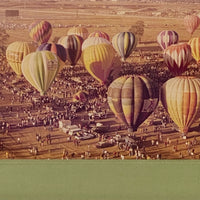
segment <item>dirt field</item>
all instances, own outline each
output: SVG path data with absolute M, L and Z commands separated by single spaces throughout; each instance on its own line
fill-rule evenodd
M 19 40 L 31 41 L 28 32 L 28 25 L 33 21 L 37 19 L 44 19 L 50 22 L 54 26 L 52 35 L 50 41 L 67 34 L 68 29 L 73 26 L 80 24 L 87 27 L 88 31 L 101 30 L 109 34 L 110 38 L 115 34 L 122 31 L 127 31 L 136 21 L 141 20 L 145 23 L 144 34 L 141 39 L 141 43 L 136 47 L 143 50 L 145 55 L 162 54 L 161 49 L 156 42 L 156 37 L 160 31 L 167 29 L 177 31 L 179 35 L 180 41 L 189 41 L 190 35 L 185 30 L 183 23 L 183 18 L 186 13 L 199 12 L 200 4 L 186 4 L 146 3 L 114 2 L 89 2 L 83 5 L 81 1 L 76 1 L 68 3 L 64 1 L 49 1 L 45 3 L 44 1 L 35 1 L 31 3 L 28 1 L 10 1 L 5 8 L 3 0 L 0 4 L 0 15 L 4 24 L 10 24 L 5 30 L 10 36 L 6 44 Z M 123 155 L 127 159 L 136 159 L 135 155 L 129 156 L 129 150 L 119 149 L 117 145 L 111 147 L 99 149 L 96 146 L 98 138 L 83 141 L 77 146 L 71 141 L 67 141 L 68 135 L 60 129 L 55 127 L 51 131 L 49 127 L 39 126 L 40 127 L 18 128 L 11 130 L 6 134 L 0 133 L 0 139 L 4 142 L 4 147 L 0 152 L 0 159 L 62 159 L 65 148 L 68 152 L 67 159 L 81 159 L 81 154 L 86 159 L 103 159 L 102 152 L 106 151 L 109 152 L 105 159 L 122 159 Z M 168 133 L 162 134 L 162 140 L 157 145 L 159 131 L 153 131 L 155 126 L 148 126 L 149 121 L 154 118 L 151 116 L 138 130 L 134 135 L 138 138 L 145 136 L 146 151 L 147 159 L 156 159 L 159 153 L 162 159 L 199 159 L 200 155 L 200 136 L 198 123 L 194 124 L 188 135 L 187 140 L 182 139 L 179 132 L 173 131 Z M 3 98 L 0 99 L 0 106 L 1 110 L 0 117 L 0 122 L 5 121 L 13 122 L 18 120 L 17 111 L 6 112 L 4 107 L 26 107 L 30 106 L 28 102 L 21 103 L 16 101 L 12 103 L 12 92 L 1 87 L 0 93 Z M 106 119 L 97 119 L 96 122 L 110 123 L 112 130 L 108 131 L 107 135 L 112 136 L 117 133 L 121 135 L 129 135 L 126 129 L 118 131 L 117 128 L 119 124 L 110 110 Z M 136 50 L 126 62 L 134 65 L 137 61 L 141 65 L 154 63 L 154 60 L 142 59 L 137 58 L 138 52 Z M 20 13 L 19 17 L 5 17 L 4 13 L 6 9 L 19 9 Z M 36 134 L 40 134 L 44 140 L 47 134 L 51 134 L 52 140 L 50 145 L 45 141 L 43 145 L 36 140 Z M 86 112 L 78 112 L 79 120 L 72 122 L 78 124 L 82 115 L 88 116 Z M 38 151 L 37 155 L 33 155 L 29 150 L 33 147 L 37 147 Z M 194 34 L 196 37 L 199 33 L 199 29 Z M 194 153 L 188 152 L 188 150 L 194 149 Z M 188 147 L 188 143 L 193 144 L 191 148 Z M 8 77 L 11 85 L 12 80 Z M 23 118 L 23 111 L 20 117 Z M 13 24 L 18 25 L 13 28 Z M 16 140 L 20 137 L 20 142 Z M 148 127 L 147 131 L 143 130 Z M 120 14 L 122 10 L 124 14 Z M 87 155 L 88 151 L 91 155 Z M 160 12 L 164 15 L 159 15 Z M 152 140 L 155 142 L 153 145 Z

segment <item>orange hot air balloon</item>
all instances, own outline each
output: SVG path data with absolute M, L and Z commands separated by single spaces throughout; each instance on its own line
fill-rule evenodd
M 196 38 L 192 38 L 190 39 L 188 44 L 190 45 L 192 53 L 193 58 L 195 59 L 198 64 L 200 61 L 200 37 L 194 37 Z
M 35 51 L 35 46 L 27 42 L 16 41 L 10 44 L 9 44 L 6 50 L 6 58 L 9 64 L 17 75 L 20 76 L 22 75 L 21 64 L 24 57 L 30 53 L 34 51 Z
M 176 123 L 179 128 L 179 131 L 184 135 L 188 134 L 188 130 L 192 124 L 200 115 L 200 79 L 195 77 L 189 76 L 180 76 L 170 79 L 166 82 L 165 82 L 161 88 L 161 101 L 164 107 L 169 114 L 172 120 Z
M 88 31 L 85 27 L 79 26 L 75 27 L 75 26 L 71 28 L 70 28 L 67 33 L 67 35 L 76 35 L 80 36 L 85 40 L 88 36 Z
M 136 131 L 139 126 L 144 122 L 155 109 L 158 103 L 158 91 L 155 86 L 151 80 L 143 76 L 135 75 L 129 75 L 120 77 L 113 81 L 108 88 L 108 97 L 107 97 L 110 108 L 118 119 L 127 126 L 129 131 Z
M 186 28 L 187 31 L 192 35 L 193 33 L 198 27 L 200 23 L 200 18 L 196 15 L 186 15 L 184 18 L 184 24 Z
M 165 49 L 163 54 L 164 60 L 167 66 L 171 73 L 175 75 L 179 75 L 186 71 L 188 65 L 192 59 L 191 46 L 186 43 L 178 43 L 180 44 L 175 44 L 170 46 Z
M 102 43 L 102 44 L 94 45 L 90 46 L 83 50 L 82 55 L 82 60 L 87 71 L 97 80 L 102 84 L 105 84 L 105 86 L 108 82 L 108 78 L 112 70 L 112 73 L 114 69 L 113 65 L 116 61 L 117 60 L 115 57 L 115 51 L 112 46 L 113 45 Z M 121 66 L 117 65 L 116 64 L 116 69 Z

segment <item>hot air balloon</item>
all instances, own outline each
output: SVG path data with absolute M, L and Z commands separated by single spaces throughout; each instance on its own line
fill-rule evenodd
M 132 32 L 121 32 L 113 36 L 112 40 L 112 44 L 114 48 L 121 57 L 123 61 L 130 56 L 130 55 L 136 46 L 137 44 L 137 40 L 135 36 Z
M 192 55 L 190 45 L 189 45 L 186 43 L 178 43 L 180 44 L 175 44 L 170 46 L 166 48 L 163 54 L 164 60 L 167 66 L 171 73 L 175 75 L 179 75 L 186 71 L 188 65 L 192 59 Z
M 170 79 L 166 82 L 165 82 L 161 88 L 161 101 L 164 107 L 169 114 L 172 120 L 176 123 L 179 128 L 179 131 L 184 135 L 186 135 L 190 126 L 191 126 L 194 121 L 194 120 L 198 118 L 200 113 L 200 79 L 195 77 L 189 76 L 179 76 L 174 78 Z
M 6 58 L 9 64 L 18 76 L 20 76 L 22 75 L 21 66 L 22 61 L 25 56 L 34 51 L 35 51 L 35 47 L 31 44 L 27 42 L 16 41 L 10 44 L 9 44 L 6 50 Z
M 81 91 L 77 92 L 77 93 L 73 95 L 73 101 L 76 102 L 86 102 L 87 100 L 88 93 L 84 91 Z
M 86 41 L 85 39 L 82 45 L 82 51 L 88 47 L 94 45 L 103 44 L 107 44 L 111 45 L 111 44 L 107 39 L 99 37 L 89 37 L 91 38 L 87 38 Z
M 129 75 L 123 76 L 118 78 L 112 82 L 108 88 L 108 93 L 107 98 L 109 106 L 112 111 L 119 120 L 127 126 L 129 131 L 136 131 L 139 126 L 144 122 L 155 109 L 158 103 L 158 91 L 151 80 L 143 76 L 135 75 Z
M 196 38 L 192 38 L 190 39 L 188 44 L 190 45 L 192 53 L 193 58 L 195 59 L 198 64 L 200 61 L 200 37 L 194 37 Z
M 41 95 L 44 95 L 51 85 L 59 70 L 59 61 L 57 56 L 53 53 L 49 51 L 37 51 L 32 53 L 31 53 L 24 58 L 22 62 L 22 72 L 27 81 L 40 92 Z
M 62 37 L 58 40 L 58 44 L 60 44 L 65 48 L 66 52 L 67 59 L 73 67 L 76 64 L 80 57 L 82 52 L 81 49 L 83 41 L 82 37 L 81 37 L 77 35 L 71 35 L 63 37 Z
M 102 43 L 104 44 L 93 45 L 86 48 L 82 53 L 82 59 L 85 67 L 88 72 L 97 80 L 102 84 L 107 84 L 109 75 L 114 68 L 113 69 L 113 65 L 116 60 L 115 56 L 115 52 L 112 46 L 113 45 L 106 44 Z M 118 65 L 115 65 L 116 69 L 117 69 Z
M 198 28 L 200 22 L 200 18 L 196 15 L 186 15 L 184 18 L 184 24 L 185 26 L 187 31 L 192 35 L 194 31 Z
M 79 26 L 76 27 L 75 25 L 74 27 L 70 28 L 67 33 L 67 35 L 76 35 L 80 36 L 85 40 L 88 36 L 88 31 L 85 27 Z
M 177 44 L 179 39 L 177 32 L 169 30 L 164 30 L 160 32 L 157 37 L 157 41 L 163 50 L 167 48 L 169 46 L 173 44 Z
M 109 42 L 110 39 L 108 34 L 102 31 L 95 31 L 91 33 L 90 33 L 88 37 L 88 38 L 93 37 L 100 37 L 108 40 Z
M 50 23 L 46 21 L 35 21 L 37 22 L 33 22 L 29 27 L 29 34 L 30 36 L 33 40 L 34 41 L 40 44 L 45 43 L 47 43 L 50 38 L 52 34 L 52 27 Z

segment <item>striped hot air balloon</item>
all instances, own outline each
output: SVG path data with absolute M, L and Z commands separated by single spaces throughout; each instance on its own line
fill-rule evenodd
M 83 39 L 83 38 L 77 35 L 69 35 L 67 36 L 61 37 L 58 42 L 58 44 L 60 44 L 65 48 L 66 52 L 67 59 L 70 63 L 72 66 L 76 65 L 76 64 L 80 57 L 82 52 L 81 47 L 82 47 Z
M 179 130 L 182 134 L 186 135 L 190 126 L 191 126 L 195 119 L 199 118 L 200 112 L 200 79 L 195 77 L 187 76 L 180 76 L 170 79 L 166 82 L 165 82 L 161 88 L 161 101 L 164 107 L 169 114 L 172 120 L 176 123 L 179 128 Z
M 82 55 L 82 59 L 85 67 L 88 72 L 98 81 L 102 84 L 107 84 L 109 80 L 108 79 L 109 76 L 111 72 L 114 74 L 113 70 L 118 70 L 118 67 L 121 67 L 121 65 L 117 63 L 117 60 L 115 56 L 115 52 L 111 44 L 101 43 L 102 44 L 94 45 L 90 46 L 83 50 Z
M 143 76 L 135 75 L 128 75 L 126 76 L 120 77 L 113 81 L 108 88 L 108 96 L 107 98 L 110 108 L 118 119 L 127 126 L 129 131 L 136 131 L 139 126 L 144 122 L 155 109 L 158 103 L 158 91 L 151 80 Z
M 163 54 L 164 60 L 167 66 L 171 73 L 175 75 L 179 75 L 186 71 L 188 65 L 192 59 L 192 55 L 190 45 L 189 45 L 186 43 L 178 43 L 180 44 L 175 44 L 170 46 L 166 48 Z
M 177 44 L 179 39 L 177 32 L 169 30 L 164 30 L 160 32 L 157 37 L 157 41 L 159 45 L 160 45 L 163 50 L 165 49 L 169 46 L 173 44 Z
M 14 43 L 9 44 L 6 50 L 6 58 L 9 64 L 17 75 L 20 76 L 22 75 L 21 64 L 24 57 L 30 53 L 34 51 L 35 51 L 35 47 L 31 44 L 27 42 L 18 41 L 12 42 Z
M 89 33 L 88 32 L 87 28 L 80 26 L 75 26 L 71 28 L 70 28 L 67 33 L 67 35 L 76 35 L 80 36 L 85 40 L 88 36 Z
M 90 33 L 88 37 L 88 38 L 93 37 L 100 37 L 108 40 L 109 42 L 110 38 L 109 35 L 106 33 L 102 31 L 95 31 L 91 33 Z
M 89 37 L 91 38 L 87 38 L 86 41 L 85 39 L 82 45 L 82 51 L 88 47 L 94 45 L 103 44 L 107 44 L 111 45 L 111 44 L 107 39 L 99 37 Z
M 198 27 L 200 23 L 200 18 L 196 15 L 186 15 L 184 18 L 184 25 L 186 28 L 187 32 L 188 32 L 192 35 L 193 33 Z
M 121 57 L 123 61 L 130 56 L 130 55 L 136 46 L 137 45 L 137 41 L 135 35 L 131 32 L 121 32 L 113 36 L 112 40 L 112 44 L 114 48 Z
M 33 22 L 29 27 L 29 34 L 30 36 L 33 40 L 34 41 L 40 44 L 45 43 L 47 43 L 50 38 L 52 34 L 52 28 L 51 24 L 47 21 L 35 21 L 37 22 Z
M 49 51 L 37 51 L 27 55 L 23 60 L 22 63 L 22 72 L 27 81 L 40 92 L 41 95 L 44 95 L 51 85 L 57 74 L 59 70 L 59 61 L 57 56 L 53 53 Z
M 194 37 L 196 38 L 192 38 L 190 39 L 188 44 L 190 45 L 192 53 L 193 58 L 195 59 L 198 64 L 200 61 L 200 37 Z

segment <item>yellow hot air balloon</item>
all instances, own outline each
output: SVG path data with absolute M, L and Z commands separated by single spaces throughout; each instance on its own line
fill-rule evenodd
M 108 80 L 107 80 L 109 76 L 112 69 L 114 69 L 113 66 L 114 61 L 116 61 L 115 55 L 115 51 L 112 46 L 113 45 L 102 43 L 103 44 L 94 45 L 90 46 L 82 51 L 82 60 L 87 71 L 97 80 L 102 84 L 107 84 Z
M 41 95 L 44 95 L 52 83 L 59 70 L 59 61 L 57 56 L 53 53 L 49 51 L 38 51 L 30 54 L 25 57 L 22 62 L 22 72 L 27 81 L 39 91 Z
M 173 78 L 164 83 L 161 89 L 161 100 L 163 105 L 169 114 L 172 120 L 176 123 L 179 128 L 179 131 L 185 136 L 188 132 L 189 127 L 191 126 L 194 121 L 194 120 L 198 118 L 200 114 L 200 79 L 195 77 L 189 76 L 179 76 L 174 78 Z
M 17 75 L 20 76 L 22 75 L 21 66 L 22 61 L 25 56 L 34 51 L 35 51 L 35 47 L 31 43 L 19 41 L 12 42 L 14 43 L 9 44 L 6 50 L 6 58 L 9 64 Z
M 67 35 L 77 35 L 81 36 L 84 40 L 88 37 L 88 31 L 85 27 L 79 26 L 75 26 L 71 28 L 70 28 L 67 33 Z
M 193 57 L 196 61 L 198 64 L 200 61 L 200 37 L 193 37 L 195 38 L 191 38 L 188 43 L 189 43 L 190 46 L 192 51 L 192 55 Z

